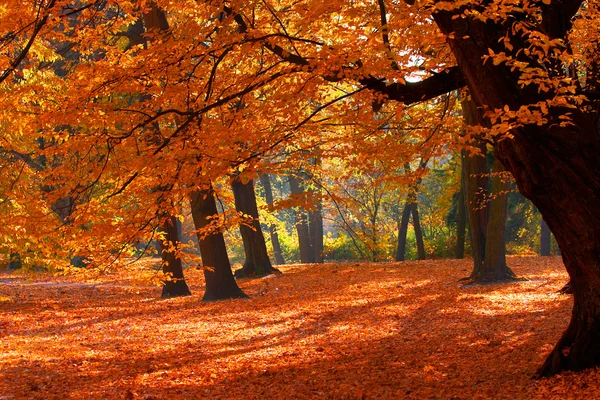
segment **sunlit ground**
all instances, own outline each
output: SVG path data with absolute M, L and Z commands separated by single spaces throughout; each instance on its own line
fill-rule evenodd
M 194 297 L 160 301 L 160 289 L 111 275 L 93 283 L 75 282 L 74 278 L 27 277 L 0 273 L 0 399 L 109 398 L 144 399 L 182 398 L 233 399 L 431 399 L 591 399 L 600 396 L 600 374 L 595 370 L 537 381 L 531 378 L 568 323 L 572 298 L 555 293 L 568 279 L 559 258 L 517 257 L 508 259 L 511 268 L 529 281 L 496 285 L 461 287 L 457 280 L 469 274 L 470 261 L 447 260 L 383 264 L 335 264 L 282 267 L 282 277 L 238 282 L 251 299 L 202 304 L 203 280 L 200 270 L 186 271 Z

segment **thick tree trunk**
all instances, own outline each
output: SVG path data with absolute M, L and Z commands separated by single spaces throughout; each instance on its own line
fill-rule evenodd
M 515 278 L 515 275 L 506 264 L 506 255 L 505 230 L 508 208 L 508 199 L 507 192 L 509 188 L 508 182 L 503 182 L 499 175 L 495 175 L 491 178 L 492 182 L 491 192 L 493 197 L 489 202 L 489 213 L 487 225 L 485 255 L 483 269 L 479 271 L 473 271 L 472 279 L 479 282 L 493 282 L 506 280 Z M 506 170 L 496 158 L 494 161 L 493 172 L 497 174 Z
M 411 204 L 411 210 L 413 221 L 413 227 L 415 232 L 415 236 L 417 248 L 417 260 L 425 260 L 426 258 L 423 236 L 418 213 L 418 206 L 416 202 Z
M 160 240 L 162 263 L 162 271 L 169 276 L 169 280 L 165 281 L 163 285 L 161 297 L 166 298 L 178 297 L 192 295 L 184 278 L 182 263 L 181 259 L 177 256 L 176 247 L 179 242 L 179 232 L 177 224 L 177 219 L 174 217 L 169 217 L 164 222 L 161 230 L 164 234 L 164 239 Z
M 457 228 L 455 254 L 455 259 L 464 259 L 466 229 L 467 215 L 465 200 L 465 187 L 464 166 L 460 167 L 464 170 L 461 174 L 461 180 L 459 196 L 457 202 Z
M 8 270 L 17 270 L 22 268 L 22 263 L 21 258 L 19 253 L 15 252 L 11 252 L 10 255 Z
M 473 271 L 482 269 L 485 259 L 486 237 L 489 210 L 485 201 L 485 198 L 488 192 L 488 175 L 487 162 L 485 156 L 486 153 L 485 144 L 479 142 L 478 146 L 482 154 L 478 155 L 470 156 L 463 152 L 463 157 L 465 188 L 465 196 L 471 243 L 471 249 L 474 265 Z M 465 112 L 465 117 L 469 114 Z
M 295 212 L 295 221 L 299 244 L 300 255 L 301 263 L 314 263 L 314 252 L 310 238 L 310 234 L 306 210 L 296 207 Z M 295 195 L 301 195 L 303 192 L 297 177 L 291 177 L 289 181 L 291 193 Z
M 194 191 L 191 195 L 191 207 L 194 224 L 197 230 L 205 230 L 197 233 L 201 256 L 204 268 L 204 275 L 206 283 L 206 290 L 202 301 L 212 301 L 235 298 L 248 298 L 238 286 L 234 278 L 227 253 L 225 242 L 222 232 L 218 227 L 210 226 L 209 218 L 218 215 L 216 203 L 212 189 L 205 191 Z
M 549 227 L 542 217 L 541 222 L 540 247 L 540 256 L 550 256 L 551 240 L 551 233 Z
M 240 232 L 242 237 L 246 259 L 242 269 L 238 270 L 234 274 L 236 278 L 243 277 L 256 277 L 268 275 L 279 271 L 272 267 L 267 251 L 266 245 L 259 221 L 258 211 L 254 186 L 254 181 L 243 183 L 237 178 L 232 181 L 232 186 L 235 202 L 236 211 L 252 217 L 251 226 L 240 224 Z
M 270 238 L 272 244 L 275 261 L 277 265 L 281 265 L 285 264 L 279 239 L 277 231 L 275 224 L 271 224 L 269 227 Z M 260 176 L 260 181 L 264 189 L 265 193 L 265 199 L 268 206 L 272 206 L 274 202 L 271 183 L 268 174 L 264 174 Z
M 541 368 L 537 372 L 538 376 L 549 376 L 565 370 L 580 370 L 600 365 L 600 140 L 600 136 L 591 117 L 578 108 L 555 106 L 549 107 L 548 121 L 545 125 L 527 124 L 511 129 L 512 138 L 498 141 L 495 145 L 495 154 L 513 175 L 522 194 L 531 200 L 541 213 L 558 242 L 574 293 L 574 306 L 569 326 Z M 492 62 L 483 62 L 484 56 L 489 55 L 491 49 L 497 54 L 505 49 L 500 47 L 500 37 L 512 37 L 513 52 L 530 65 L 536 66 L 536 60 L 529 58 L 518 38 L 512 34 L 510 24 L 503 25 L 471 19 L 453 18 L 454 11 L 434 13 L 435 21 L 445 34 L 454 34 L 448 41 L 470 90 L 477 103 L 495 109 L 519 110 L 523 105 L 536 104 L 553 98 L 555 93 L 540 91 L 536 85 L 522 86 L 517 72 L 502 64 L 496 65 Z M 569 124 L 561 124 L 558 116 L 569 116 Z
M 410 203 L 407 201 L 404 206 L 402 214 L 398 231 L 398 240 L 396 252 L 395 261 L 399 262 L 405 260 L 406 246 L 409 218 L 410 218 L 411 210 Z
M 495 157 L 492 173 L 497 174 L 491 178 L 491 190 L 489 190 L 489 170 L 487 164 L 487 145 L 482 141 L 478 141 L 476 144 L 481 154 L 470 157 L 462 156 L 466 175 L 465 179 L 469 213 L 469 217 L 474 267 L 469 279 L 474 282 L 492 282 L 503 281 L 515 278 L 514 274 L 506 264 L 505 250 L 506 246 L 504 234 L 508 208 L 508 184 L 504 182 L 496 175 L 506 170 Z M 473 101 L 465 99 L 462 103 L 465 121 L 469 125 L 484 125 L 485 123 L 482 112 L 477 107 Z

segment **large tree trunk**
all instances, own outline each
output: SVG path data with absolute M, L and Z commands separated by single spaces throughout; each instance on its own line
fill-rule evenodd
M 279 271 L 272 267 L 267 251 L 266 245 L 259 221 L 258 211 L 253 180 L 243 183 L 237 178 L 232 181 L 232 186 L 235 202 L 236 210 L 252 218 L 251 227 L 244 224 L 240 225 L 240 232 L 242 237 L 246 259 L 242 269 L 235 272 L 235 277 L 256 277 L 268 275 Z
M 498 141 L 495 145 L 495 154 L 513 175 L 522 194 L 531 200 L 540 211 L 559 244 L 574 292 L 574 306 L 569 326 L 539 371 L 537 376 L 549 376 L 565 370 L 580 370 L 600 365 L 600 136 L 590 115 L 577 108 L 553 105 L 546 116 L 550 119 L 545 125 L 527 124 L 511 130 L 512 138 Z M 471 19 L 453 18 L 459 11 L 434 13 L 435 21 L 444 33 L 453 35 L 448 41 L 476 103 L 495 109 L 518 110 L 521 106 L 543 102 L 554 97 L 556 93 L 540 91 L 535 85 L 520 86 L 518 71 L 501 64 L 496 65 L 492 62 L 483 63 L 483 57 L 490 54 L 490 48 L 497 54 L 504 50 L 499 43 L 502 36 L 513 37 L 514 50 L 524 62 L 536 67 L 536 60 L 528 58 L 521 39 L 512 35 L 509 23 L 503 25 Z M 558 116 L 570 116 L 570 124 L 561 124 Z M 556 7 L 562 7 L 562 3 L 552 4 Z
M 299 244 L 300 255 L 301 263 L 315 263 L 314 252 L 310 238 L 310 234 L 306 210 L 296 207 L 295 212 L 295 221 Z M 297 177 L 291 177 L 289 181 L 291 193 L 295 195 L 302 195 L 303 190 Z
M 212 189 L 204 191 L 194 191 L 191 195 L 191 204 L 192 216 L 194 223 L 196 229 L 205 231 L 197 233 L 200 251 L 204 269 L 204 275 L 206 283 L 206 290 L 202 301 L 212 301 L 235 298 L 248 298 L 238 286 L 234 278 L 229 260 L 223 235 L 219 228 L 211 225 L 209 218 L 218 215 L 216 203 Z
M 497 175 L 491 178 L 491 192 L 489 188 L 489 170 L 487 164 L 487 147 L 484 142 L 476 139 L 475 145 L 481 154 L 470 156 L 463 154 L 463 160 L 465 176 L 465 182 L 474 266 L 469 278 L 472 282 L 493 282 L 513 279 L 515 275 L 506 264 L 505 249 L 506 245 L 504 232 L 508 206 L 507 185 Z M 462 104 L 465 121 L 468 125 L 484 125 L 483 115 L 472 100 L 464 99 Z M 504 171 L 502 164 L 495 158 L 493 169 L 494 175 Z
M 515 278 L 515 275 L 506 263 L 506 255 L 505 230 L 508 208 L 508 194 L 509 186 L 508 182 L 503 182 L 501 177 L 496 174 L 506 171 L 497 158 L 494 160 L 493 171 L 495 175 L 491 178 L 492 182 L 491 192 L 493 196 L 489 203 L 489 213 L 487 225 L 484 267 L 482 271 L 473 271 L 472 279 L 479 282 L 495 282 Z
M 276 264 L 279 265 L 285 264 L 278 236 L 277 229 L 275 224 L 270 224 L 269 229 L 270 237 L 273 249 L 274 256 Z M 264 189 L 265 193 L 265 199 L 268 206 L 272 206 L 274 202 L 271 183 L 268 174 L 264 174 L 260 176 L 260 181 Z
M 551 233 L 549 227 L 542 217 L 541 222 L 540 247 L 540 256 L 550 256 L 551 240 Z
M 457 202 L 457 228 L 455 254 L 456 259 L 464 259 L 465 244 L 467 213 L 465 201 L 465 189 L 464 165 L 461 161 L 461 170 L 462 168 L 461 177 L 460 190 Z
M 159 240 L 161 248 L 162 264 L 162 271 L 169 276 L 169 280 L 164 281 L 161 298 L 167 298 L 178 297 L 192 295 L 184 278 L 183 272 L 182 261 L 177 255 L 176 247 L 179 242 L 179 232 L 177 224 L 177 219 L 174 217 L 170 217 L 165 220 L 161 229 L 164 235 L 163 240 Z

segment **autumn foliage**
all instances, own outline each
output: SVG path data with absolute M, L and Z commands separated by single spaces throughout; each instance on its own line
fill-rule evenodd
M 79 398 L 123 398 L 146 399 L 183 398 L 313 398 L 356 399 L 398 398 L 417 399 L 543 399 L 594 398 L 600 390 L 596 369 L 579 374 L 568 373 L 539 381 L 530 378 L 558 337 L 570 314 L 571 298 L 557 293 L 567 277 L 559 258 L 511 257 L 508 263 L 517 274 L 529 280 L 514 284 L 462 286 L 456 282 L 472 268 L 466 261 L 439 261 L 363 264 L 327 264 L 319 268 L 297 265 L 285 266 L 283 276 L 239 282 L 252 299 L 203 304 L 198 296 L 167 300 L 156 299 L 159 289 L 119 273 L 85 281 L 32 275 L 1 275 L 0 328 L 2 355 L 0 359 L 0 391 L 6 399 Z M 193 292 L 201 294 L 203 282 L 199 271 L 187 270 L 188 281 Z M 152 271 L 140 265 L 134 269 L 150 275 Z

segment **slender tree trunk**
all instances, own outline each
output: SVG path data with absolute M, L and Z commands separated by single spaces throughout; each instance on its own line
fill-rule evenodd
M 543 218 L 541 220 L 540 249 L 540 256 L 550 256 L 551 240 L 551 233 L 549 228 Z
M 531 200 L 541 213 L 558 242 L 574 293 L 573 309 L 569 325 L 555 347 L 537 373 L 538 376 L 550 376 L 565 370 L 580 370 L 600 365 L 600 135 L 591 116 L 578 107 L 553 105 L 546 116 L 550 119 L 545 125 L 529 124 L 514 127 L 511 131 L 511 138 L 495 142 L 495 154 L 514 177 L 522 194 Z M 440 11 L 434 14 L 435 21 L 445 34 L 452 34 L 448 41 L 469 88 L 477 103 L 495 109 L 519 110 L 524 105 L 537 104 L 553 98 L 556 93 L 540 91 L 537 85 L 519 85 L 519 70 L 512 70 L 502 63 L 483 62 L 485 56 L 505 50 L 499 43 L 504 36 L 512 37 L 513 52 L 519 55 L 522 61 L 536 67 L 537 61 L 524 50 L 528 43 L 522 44 L 516 35 L 512 35 L 510 22 L 503 24 L 493 21 L 482 22 L 475 19 L 454 18 L 464 10 L 453 12 Z M 569 124 L 562 124 L 557 116 L 569 116 Z
M 461 161 L 461 169 L 463 170 L 461 174 L 461 180 L 459 196 L 457 202 L 457 233 L 456 238 L 457 238 L 455 250 L 455 259 L 464 259 L 465 242 L 467 215 L 465 200 L 465 188 L 464 165 Z
M 204 269 L 204 275 L 206 283 L 206 290 L 202 301 L 212 301 L 235 298 L 248 298 L 238 286 L 234 278 L 227 253 L 225 242 L 222 232 L 219 228 L 211 225 L 209 219 L 218 214 L 215 198 L 212 189 L 204 191 L 194 191 L 191 195 L 191 204 L 192 216 L 196 230 L 205 230 L 205 232 L 197 232 L 200 251 Z
M 167 298 L 178 297 L 191 295 L 191 292 L 184 278 L 183 271 L 182 262 L 177 254 L 176 247 L 179 242 L 179 232 L 177 224 L 177 219 L 174 217 L 170 217 L 165 220 L 161 229 L 164 235 L 164 239 L 159 241 L 161 246 L 162 266 L 163 273 L 169 275 L 169 279 L 163 283 L 162 293 L 161 298 Z
M 309 234 L 311 241 L 311 245 L 313 252 L 313 259 L 315 263 L 323 263 L 324 239 L 323 227 L 322 206 L 320 199 L 319 199 L 315 210 L 308 211 L 309 227 Z
M 264 276 L 279 271 L 272 267 L 267 251 L 266 245 L 259 221 L 258 211 L 256 197 L 254 187 L 254 181 L 252 180 L 247 183 L 243 183 L 237 178 L 232 181 L 232 186 L 235 202 L 236 210 L 252 218 L 251 226 L 240 224 L 240 232 L 242 237 L 246 259 L 242 269 L 235 272 L 236 277 Z
M 416 202 L 411 204 L 411 210 L 413 221 L 413 226 L 415 233 L 416 242 L 417 248 L 417 260 L 425 260 L 426 258 L 423 236 L 418 213 L 418 206 Z
M 275 224 L 270 224 L 269 229 L 270 237 L 273 249 L 274 256 L 276 264 L 280 265 L 285 264 L 278 236 L 277 229 Z M 265 199 L 268 206 L 272 206 L 274 202 L 271 183 L 268 174 L 264 174 L 260 176 L 260 181 L 264 189 L 265 193 Z
M 410 218 L 411 210 L 410 204 L 407 200 L 404 206 L 402 214 L 398 231 L 398 241 L 396 253 L 395 260 L 399 262 L 405 260 L 406 246 L 409 218 Z
M 295 220 L 297 233 L 298 235 L 301 263 L 314 263 L 314 251 L 311 244 L 307 213 L 298 206 L 295 211 Z M 291 177 L 289 181 L 291 193 L 295 195 L 301 195 L 303 191 L 300 185 L 299 179 L 295 177 Z

